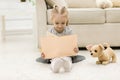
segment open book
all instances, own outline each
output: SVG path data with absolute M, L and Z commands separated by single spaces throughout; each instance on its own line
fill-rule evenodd
M 78 47 L 77 42 L 77 35 L 73 35 L 61 36 L 62 37 L 55 36 L 55 35 L 50 33 L 48 36 L 44 37 L 42 37 L 40 41 L 41 45 L 41 51 L 44 53 L 45 57 L 43 58 L 48 59 L 49 59 L 57 57 L 70 56 L 76 55 L 75 51 L 74 53 L 74 48 L 77 48 Z

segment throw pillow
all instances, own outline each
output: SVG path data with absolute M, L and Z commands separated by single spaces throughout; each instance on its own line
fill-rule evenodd
M 112 0 L 113 6 L 114 7 L 120 7 L 120 0 Z

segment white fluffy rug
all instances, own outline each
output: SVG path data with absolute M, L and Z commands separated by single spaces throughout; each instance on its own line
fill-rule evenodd
M 39 63 L 41 67 L 42 67 L 39 75 L 36 75 L 38 77 L 43 80 L 55 80 L 53 79 L 58 80 L 119 80 L 120 78 L 120 59 L 119 61 L 120 54 L 120 50 L 116 50 L 115 52 L 116 52 L 118 59 L 117 63 L 113 63 L 106 65 L 96 65 L 95 62 L 97 59 L 93 58 L 90 56 L 88 51 L 80 51 L 79 53 L 80 55 L 84 55 L 86 58 L 87 59 L 78 63 L 74 64 L 73 65 L 72 71 L 68 73 L 60 73 L 58 74 L 52 73 L 49 67 L 49 65 L 40 64 L 41 63 Z M 34 76 L 35 76 L 35 75 L 33 72 Z M 40 75 L 41 74 L 43 75 Z
M 30 39 L 33 39 L 28 37 L 24 36 L 26 37 L 20 38 L 21 37 L 15 38 L 11 37 L 13 38 L 7 39 L 8 40 L 4 43 L 1 43 L 0 41 L 0 80 L 120 80 L 120 58 L 119 60 L 120 54 L 120 50 L 115 50 L 117 57 L 118 58 L 117 63 L 113 63 L 106 65 L 96 65 L 95 63 L 97 59 L 91 57 L 89 52 L 85 50 L 85 51 L 80 50 L 79 54 L 85 56 L 86 58 L 87 59 L 78 63 L 73 64 L 73 68 L 72 68 L 71 72 L 65 73 L 60 73 L 56 74 L 51 71 L 50 66 L 49 64 L 44 64 L 36 62 L 36 59 L 41 56 L 40 55 L 39 51 L 35 50 L 35 49 L 33 46 L 34 44 L 32 40 Z

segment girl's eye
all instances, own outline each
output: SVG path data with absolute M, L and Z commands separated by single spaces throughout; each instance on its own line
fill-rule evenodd
M 61 24 L 66 24 L 64 22 Z
M 59 24 L 57 21 L 56 24 Z
M 97 52 L 97 50 L 94 51 Z

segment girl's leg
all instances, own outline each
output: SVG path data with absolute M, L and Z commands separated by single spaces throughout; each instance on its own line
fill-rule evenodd
M 63 64 L 63 60 L 62 62 L 61 58 L 55 58 L 51 60 L 51 68 L 54 73 L 58 73 Z
M 72 63 L 75 63 L 85 60 L 85 57 L 81 55 L 77 55 L 75 56 L 71 56 L 72 60 Z
M 52 59 L 44 59 L 41 57 L 40 57 L 36 59 L 36 61 L 41 63 L 50 64 L 50 60 Z
M 62 58 L 64 59 L 64 70 L 67 72 L 71 71 L 72 65 L 72 61 L 71 57 L 66 57 Z

